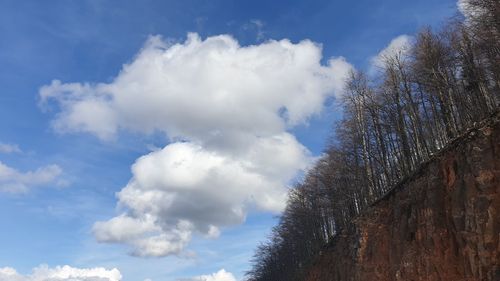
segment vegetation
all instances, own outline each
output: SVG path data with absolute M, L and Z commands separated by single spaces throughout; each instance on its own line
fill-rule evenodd
M 409 48 L 384 57 L 379 76 L 371 81 L 363 72 L 352 72 L 346 84 L 342 103 L 345 117 L 336 125 L 335 138 L 327 149 L 325 154 L 309 172 L 303 181 L 291 190 L 287 207 L 267 242 L 259 246 L 254 256 L 252 269 L 247 273 L 248 281 L 286 281 L 301 280 L 308 264 L 333 237 L 352 227 L 354 218 L 366 210 L 375 201 L 383 196 L 396 184 L 416 170 L 420 164 L 432 158 L 435 153 L 474 124 L 496 111 L 500 101 L 500 2 L 496 0 L 470 0 L 465 8 L 467 16 L 463 19 L 453 21 L 437 33 L 426 27 L 417 35 Z

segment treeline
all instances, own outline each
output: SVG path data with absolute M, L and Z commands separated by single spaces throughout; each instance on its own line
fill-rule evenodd
M 267 242 L 259 246 L 254 256 L 252 268 L 247 274 L 248 281 L 286 281 L 301 280 L 308 264 L 334 236 L 353 226 L 352 221 L 372 203 L 388 192 L 390 188 L 411 174 L 422 163 L 460 134 L 497 110 L 500 100 L 500 0 L 469 0 L 466 9 L 466 18 L 461 20 L 455 19 L 438 32 L 434 32 L 427 28 L 418 33 L 409 47 L 382 58 L 379 76 L 371 82 L 363 72 L 352 72 L 346 84 L 342 102 L 345 117 L 336 125 L 335 136 L 325 154 L 308 173 L 303 181 L 291 190 L 287 207 Z

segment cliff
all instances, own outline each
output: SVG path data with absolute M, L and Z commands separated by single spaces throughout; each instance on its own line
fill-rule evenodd
M 356 220 L 353 230 L 343 232 L 336 236 L 315 260 L 307 275 L 306 281 L 403 280 L 448 281 L 500 281 L 500 123 L 497 116 L 488 120 L 459 138 L 425 164 L 412 176 L 396 187 Z

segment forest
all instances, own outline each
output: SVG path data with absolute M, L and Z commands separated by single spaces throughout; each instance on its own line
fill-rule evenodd
M 500 0 L 469 0 L 464 8 L 464 14 L 448 20 L 439 30 L 424 28 L 416 35 L 408 48 L 385 56 L 376 75 L 369 75 L 360 71 L 352 72 L 345 83 L 344 94 L 339 102 L 343 109 L 343 118 L 334 125 L 334 131 L 323 156 L 299 183 L 290 190 L 287 206 L 267 240 L 256 249 L 251 269 L 247 274 L 247 281 L 258 281 L 301 280 L 309 264 L 334 237 L 353 226 L 353 220 L 362 213 L 369 212 L 369 207 L 386 194 L 395 186 L 416 171 L 421 164 L 433 158 L 435 154 L 474 125 L 497 111 L 500 101 Z

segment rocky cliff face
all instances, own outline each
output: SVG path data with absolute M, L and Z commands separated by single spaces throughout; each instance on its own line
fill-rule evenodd
M 422 166 L 416 174 L 398 186 L 386 196 L 373 205 L 371 209 L 358 219 L 353 230 L 339 234 L 314 262 L 307 276 L 307 281 L 357 280 L 366 281 L 372 280 L 479 281 L 500 281 L 500 122 L 491 120 L 479 129 L 472 130 L 452 144 L 432 160 Z

